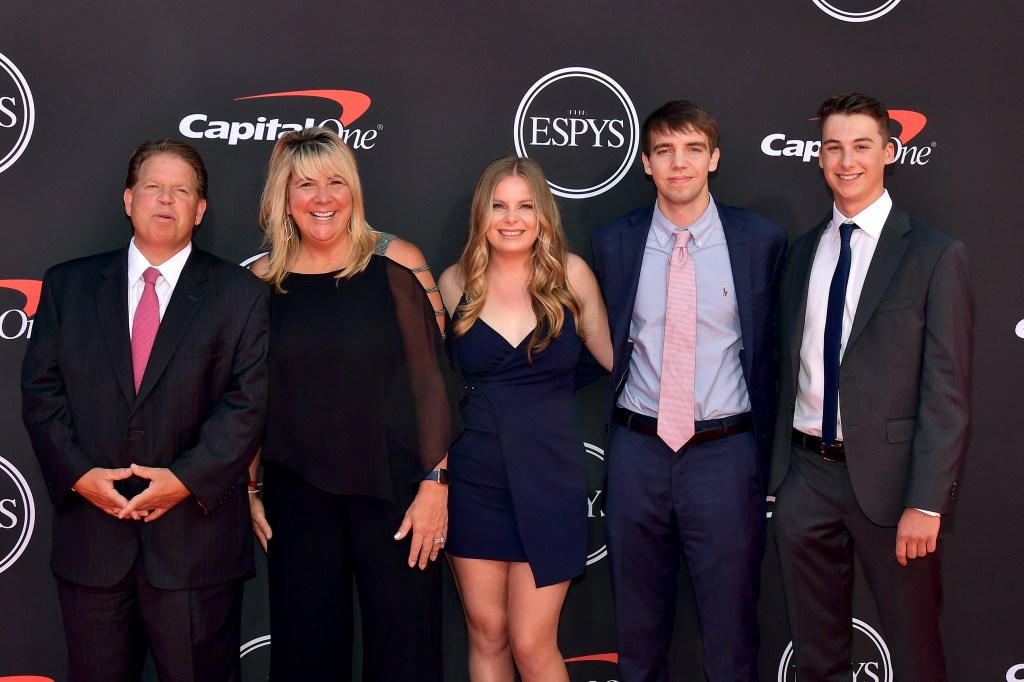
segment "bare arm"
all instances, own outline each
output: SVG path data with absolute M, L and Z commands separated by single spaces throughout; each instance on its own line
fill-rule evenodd
M 567 277 L 570 287 L 579 300 L 582 308 L 581 317 L 583 332 L 583 340 L 588 350 L 606 371 L 612 371 L 613 352 L 606 309 L 596 277 L 583 259 L 574 254 L 569 254 L 567 261 Z
M 385 256 L 413 271 L 426 292 L 435 313 L 437 324 L 443 336 L 445 332 L 445 318 L 443 311 L 442 299 L 433 276 L 420 249 L 410 242 L 400 239 L 395 239 L 389 246 Z

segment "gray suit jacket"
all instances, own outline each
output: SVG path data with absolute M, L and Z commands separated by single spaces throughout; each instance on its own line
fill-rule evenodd
M 904 509 L 910 507 L 950 514 L 956 495 L 956 481 L 967 445 L 970 409 L 973 302 L 970 274 L 965 246 L 894 206 L 885 224 L 868 271 L 840 370 L 840 405 L 849 473 L 857 500 L 867 517 L 879 525 L 896 526 Z M 776 492 L 789 472 L 791 440 L 809 276 L 818 241 L 827 225 L 828 219 L 793 244 L 783 279 L 778 310 L 779 346 L 779 409 L 772 452 L 769 491 Z

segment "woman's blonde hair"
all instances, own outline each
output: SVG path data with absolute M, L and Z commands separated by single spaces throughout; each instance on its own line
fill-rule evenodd
M 528 259 L 529 280 L 527 288 L 538 323 L 531 337 L 527 353 L 540 352 L 561 333 L 565 318 L 565 307 L 574 314 L 576 332 L 581 334 L 580 303 L 569 287 L 566 272 L 568 247 L 558 207 L 551 193 L 544 172 L 537 163 L 527 158 L 507 156 L 494 160 L 485 167 L 479 176 L 472 201 L 469 238 L 458 262 L 464 281 L 465 300 L 458 306 L 459 316 L 453 327 L 456 336 L 463 336 L 478 318 L 486 300 L 488 287 L 485 274 L 491 256 L 486 234 L 491 224 L 493 197 L 496 186 L 504 179 L 511 176 L 521 177 L 529 187 L 537 217 L 538 235 Z
M 372 256 L 377 235 L 366 222 L 363 193 L 354 154 L 335 132 L 319 127 L 313 127 L 283 134 L 274 147 L 268 167 L 267 177 L 260 204 L 259 223 L 264 236 L 264 247 L 269 250 L 268 269 L 261 279 L 272 284 L 279 293 L 284 293 L 283 281 L 291 269 L 299 252 L 301 236 L 292 218 L 288 213 L 289 187 L 294 177 L 340 177 L 347 185 L 351 193 L 352 211 L 348 229 L 350 234 L 350 265 L 338 274 L 338 279 L 351 277 L 365 269 Z

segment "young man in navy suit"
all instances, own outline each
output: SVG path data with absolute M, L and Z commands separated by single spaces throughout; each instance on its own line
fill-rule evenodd
M 609 423 L 605 519 L 616 610 L 620 681 L 668 681 L 668 654 L 674 622 L 678 568 L 681 554 L 691 576 L 704 645 L 704 667 L 709 682 L 757 681 L 758 625 L 756 607 L 765 534 L 765 480 L 775 409 L 775 393 L 772 357 L 774 306 L 788 242 L 784 230 L 751 212 L 716 204 L 708 190 L 708 177 L 719 163 L 718 125 L 707 110 L 687 100 L 665 103 L 645 120 L 642 132 L 644 168 L 658 190 L 655 204 L 628 214 L 597 230 L 593 238 L 594 265 L 607 305 L 615 355 L 606 418 Z M 692 384 L 693 434 L 681 447 L 671 447 L 659 434 L 659 411 L 662 401 L 663 358 L 675 339 L 666 334 L 670 263 L 677 232 L 687 231 L 685 246 L 695 277 L 696 334 Z
M 68 645 L 70 682 L 138 682 L 149 647 L 162 682 L 221 682 L 238 680 L 242 581 L 254 572 L 246 471 L 261 432 L 266 401 L 268 288 L 243 268 L 198 250 L 190 241 L 206 209 L 206 169 L 197 151 L 182 143 L 166 140 L 142 144 L 131 156 L 123 203 L 135 233 L 127 248 L 62 263 L 45 273 L 39 309 L 23 366 L 23 418 L 55 508 L 51 566 L 57 579 Z
M 947 678 L 938 621 L 941 586 L 939 536 L 942 515 L 951 514 L 958 476 L 968 437 L 973 317 L 972 289 L 965 245 L 898 209 L 884 187 L 885 167 L 895 158 L 887 110 L 877 99 L 856 93 L 826 99 L 820 108 L 821 143 L 819 162 L 835 201 L 825 220 L 794 243 L 784 277 L 779 307 L 780 406 L 772 456 L 769 490 L 777 496 L 773 518 L 799 682 L 849 682 L 851 676 L 853 556 L 857 556 L 878 607 L 883 636 L 892 652 L 895 678 L 901 682 L 944 682 Z

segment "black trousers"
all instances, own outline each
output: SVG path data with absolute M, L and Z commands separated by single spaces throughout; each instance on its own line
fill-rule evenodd
M 264 497 L 267 515 L 273 534 L 268 546 L 271 634 L 271 679 L 278 681 L 309 679 L 345 679 L 353 664 L 354 615 L 353 578 L 358 592 L 363 648 L 361 657 L 363 682 L 392 682 L 396 680 L 442 681 L 441 574 L 439 562 L 431 562 L 426 570 L 408 567 L 409 536 L 399 543 L 392 538 L 400 523 L 385 514 L 386 506 L 382 500 L 367 497 L 334 495 L 313 486 L 301 474 L 269 461 L 264 465 Z
M 895 677 L 899 682 L 945 682 L 947 678 L 938 620 L 941 600 L 941 580 L 939 552 L 911 561 L 902 568 L 895 559 L 896 528 L 875 525 L 862 513 L 853 491 L 846 464 L 829 462 L 802 448 L 793 445 L 790 472 L 777 493 L 773 518 L 776 528 L 775 535 L 799 682 L 849 682 L 851 678 L 853 556 L 859 559 L 878 609 L 882 633 L 890 650 Z
M 151 649 L 161 682 L 236 682 L 241 679 L 239 650 L 241 624 L 242 580 L 197 589 L 161 590 L 148 584 L 141 556 L 123 580 L 109 588 L 84 587 L 58 578 L 58 588 L 69 652 L 69 682 L 138 682 L 141 678 L 147 647 Z

